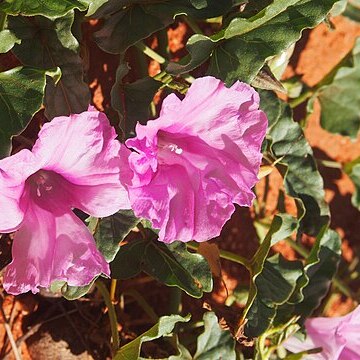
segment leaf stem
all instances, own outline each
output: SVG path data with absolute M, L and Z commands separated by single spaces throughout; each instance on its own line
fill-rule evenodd
M 223 250 L 219 250 L 220 256 L 220 258 L 224 259 L 240 264 L 244 266 L 249 270 L 251 269 L 251 265 L 249 260 L 237 254 L 235 254 L 229 251 Z M 196 250 L 198 249 L 199 245 L 198 243 L 192 241 L 192 242 L 187 243 L 187 246 L 189 249 Z
M 157 48 L 157 53 L 164 57 L 167 61 L 169 60 L 170 52 L 169 48 L 167 30 L 165 29 L 163 29 L 157 32 L 158 45 Z
M 116 295 L 115 292 L 116 294 L 117 279 L 111 279 L 110 296 L 109 294 L 110 298 L 110 299 L 113 304 L 116 304 L 117 303 L 115 295 Z
M 142 42 L 141 41 L 137 43 L 134 46 L 141 51 L 146 55 L 160 64 L 168 65 L 168 60 L 147 46 Z M 188 82 L 191 83 L 196 79 L 189 74 L 185 73 L 181 75 L 183 79 L 184 79 Z M 173 77 L 165 72 L 166 71 L 162 71 L 162 72 L 158 74 L 153 78 L 167 76 L 173 79 Z
M 137 303 L 144 311 L 154 323 L 158 323 L 159 317 L 141 294 L 137 291 L 133 289 L 128 290 L 124 291 L 122 295 L 132 297 Z
M 294 108 L 300 105 L 313 96 L 314 92 L 314 90 L 312 89 L 310 89 L 306 91 L 298 97 L 290 101 L 289 104 L 291 108 Z
M 168 310 L 170 314 L 180 314 L 182 310 L 182 291 L 180 288 L 176 287 L 172 287 L 170 290 L 170 295 L 169 306 Z
M 2 306 L 2 302 L 1 300 L 0 312 L 2 316 L 3 320 L 3 324 L 7 335 L 10 342 L 13 353 L 16 360 L 22 360 L 22 357 L 12 333 L 11 327 L 5 314 Z
M 297 242 L 290 238 L 285 238 L 284 241 L 299 254 L 303 257 L 306 258 L 308 257 L 309 253 L 309 252 L 307 249 Z
M 156 61 L 161 64 L 163 64 L 167 63 L 167 60 L 162 56 L 153 50 L 149 47 L 145 45 L 142 41 L 138 41 L 134 46 L 146 55 L 152 59 Z
M 105 304 L 108 309 L 108 313 L 111 329 L 113 345 L 112 348 L 114 353 L 118 350 L 120 346 L 120 342 L 118 330 L 118 325 L 117 318 L 114 305 L 113 304 L 110 298 L 110 296 L 109 292 L 104 284 L 101 280 L 98 280 L 94 283 L 101 294 L 104 300 Z
M 6 23 L 7 15 L 5 12 L 0 12 L 0 30 L 1 32 L 4 28 Z
M 316 159 L 316 161 L 318 164 L 328 168 L 341 169 L 342 169 L 342 164 L 338 162 L 334 161 L 318 159 Z
M 203 33 L 199 26 L 194 19 L 189 17 L 190 16 L 182 16 L 182 20 L 192 29 L 195 34 L 203 34 Z

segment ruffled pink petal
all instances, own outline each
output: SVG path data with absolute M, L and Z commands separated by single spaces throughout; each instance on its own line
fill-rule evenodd
M 252 188 L 258 180 L 257 176 L 262 156 L 260 150 L 266 132 L 267 122 L 265 114 L 259 110 L 259 96 L 249 85 L 238 83 L 227 89 L 221 81 L 211 77 L 195 79 L 183 101 L 172 94 L 164 100 L 159 119 L 148 122 L 146 126 L 138 124 L 136 128 L 137 137 L 126 141 L 126 145 L 135 151 L 129 155 L 129 165 L 134 175 L 130 182 L 126 180 L 131 202 L 136 214 L 151 220 L 154 226 L 160 229 L 159 237 L 161 241 L 169 242 L 177 240 L 186 241 L 192 240 L 205 241 L 220 234 L 221 229 L 234 210 L 233 202 L 243 206 L 250 206 L 254 198 Z M 157 197 L 160 193 L 164 197 L 161 202 Z M 165 211 L 166 205 L 169 210 Z
M 28 177 L 35 173 L 39 168 L 33 155 L 29 150 L 22 150 L 14 155 L 0 160 L 0 232 L 6 233 L 15 231 L 20 225 L 23 220 L 28 203 L 28 198 L 23 194 L 25 183 Z
M 4 287 L 7 292 L 16 295 L 30 290 L 34 293 L 38 292 L 40 287 L 48 288 L 55 281 L 66 281 L 69 285 L 80 286 L 89 284 L 95 276 L 102 274 L 109 275 L 109 266 L 96 248 L 94 240 L 85 225 L 70 210 L 66 210 L 62 203 L 47 203 L 48 208 L 41 202 L 30 200 L 25 218 L 21 227 L 15 235 L 12 251 L 13 259 L 11 263 L 7 268 L 4 277 Z
M 55 118 L 49 123 L 45 124 L 39 133 L 39 137 L 32 150 L 41 163 L 44 170 L 49 170 L 59 174 L 71 183 L 78 187 L 77 196 L 81 209 L 95 216 L 105 216 L 110 215 L 122 208 L 130 208 L 128 196 L 120 181 L 121 163 L 119 155 L 121 145 L 116 139 L 115 130 L 110 125 L 106 115 L 95 110 L 90 106 L 88 111 L 68 117 L 63 116 Z
M 337 360 L 352 360 L 359 359 L 358 350 L 360 347 L 360 307 L 357 307 L 354 311 L 343 317 L 325 318 L 315 318 L 309 319 L 305 322 L 305 326 L 307 333 L 307 339 L 303 342 L 293 336 L 283 344 L 286 349 L 295 353 L 318 347 L 320 347 L 324 350 L 318 354 L 311 355 L 313 359 L 321 359 L 326 360 L 330 359 Z
M 360 306 L 356 306 L 358 307 L 353 311 L 347 315 L 343 317 L 345 321 L 339 327 L 338 331 L 342 333 L 346 338 L 347 341 L 346 346 L 342 352 L 339 359 L 342 360 L 349 360 L 360 359 L 359 351 L 360 347 Z
M 217 186 L 209 181 L 205 181 L 200 172 L 193 172 L 189 174 L 182 166 L 175 166 L 162 175 L 168 179 L 169 215 L 167 221 L 160 227 L 159 238 L 162 242 L 169 243 L 175 240 L 188 241 L 195 240 L 201 242 L 219 235 L 223 225 L 231 216 L 234 210 L 234 206 L 231 201 L 231 196 L 223 192 L 220 192 Z
M 241 187 L 251 189 L 258 180 L 257 175 L 259 167 L 261 163 L 262 155 L 260 151 L 262 142 L 265 136 L 267 127 L 267 119 L 265 114 L 259 110 L 259 96 L 255 90 L 245 83 L 236 82 L 231 88 L 225 87 L 224 83 L 214 77 L 205 77 L 198 79 L 193 83 L 181 104 L 176 107 L 172 105 L 175 111 L 171 114 L 168 110 L 162 120 L 166 125 L 166 131 L 174 133 L 184 133 L 196 135 L 211 147 L 220 150 L 224 156 L 232 159 L 235 165 L 228 168 L 232 176 Z M 175 124 L 172 120 L 175 115 L 182 120 Z M 239 204 L 244 206 L 240 196 Z
M 346 347 L 342 352 L 340 355 L 339 360 L 359 360 L 360 358 L 359 351 L 359 347 L 356 348 L 352 350 Z
M 167 178 L 162 176 L 155 177 L 151 185 L 147 186 L 133 187 L 129 188 L 129 195 L 133 210 L 136 215 L 151 220 L 153 227 L 160 228 L 169 215 L 169 202 L 167 188 Z

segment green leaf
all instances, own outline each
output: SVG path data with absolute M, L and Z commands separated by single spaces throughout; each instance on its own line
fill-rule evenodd
M 118 113 L 120 117 L 120 126 L 124 132 L 126 138 L 133 137 L 135 134 L 135 127 L 136 123 L 146 124 L 150 116 L 150 105 L 156 93 L 162 84 L 161 82 L 157 81 L 150 77 L 143 78 L 132 83 L 126 84 L 123 83 L 123 77 L 127 74 L 129 69 L 126 64 L 121 62 L 116 73 L 116 81 L 111 91 L 111 102 L 112 106 Z
M 303 274 L 304 269 L 301 261 L 288 261 L 279 254 L 277 254 L 265 261 L 264 266 L 260 274 L 256 277 L 255 282 L 257 290 L 257 296 L 247 315 L 248 322 L 245 327 L 245 334 L 249 337 L 257 337 L 264 333 L 270 326 L 276 314 L 277 307 L 288 301 L 296 288 L 298 280 Z
M 275 94 L 268 92 L 261 92 L 261 107 L 267 115 L 269 122 L 268 137 L 269 143 L 268 143 L 270 155 L 275 159 L 279 160 L 277 167 L 284 178 L 284 183 L 287 194 L 295 198 L 298 208 L 298 216 L 301 221 L 300 231 L 316 236 L 319 232 L 323 225 L 329 223 L 329 209 L 324 199 L 324 187 L 323 180 L 317 169 L 312 150 L 304 136 L 303 132 L 299 124 L 292 119 L 292 113 L 290 107 L 285 103 L 278 99 Z
M 45 0 L 47 1 L 39 0 L 5 0 L 0 3 L 0 10 L 10 15 L 17 15 L 30 16 L 41 15 L 50 18 L 54 18 L 63 16 L 71 10 L 76 9 L 83 11 L 87 10 L 88 6 L 88 1 L 84 0 L 65 0 L 61 1 L 57 0 Z
M 251 280 L 248 298 L 245 308 L 242 315 L 242 318 L 239 323 L 243 324 L 248 315 L 248 313 L 257 299 L 258 290 L 256 280 L 258 276 L 262 273 L 266 259 L 268 255 L 271 246 L 280 241 L 290 236 L 297 228 L 298 224 L 295 218 L 287 214 L 277 214 L 274 218 L 268 232 L 251 261 Z
M 115 54 L 125 52 L 126 49 L 155 32 L 165 27 L 174 21 L 172 14 L 164 13 L 153 14 L 147 9 L 150 7 L 145 4 L 134 4 L 124 7 L 124 3 L 129 3 L 129 1 L 110 1 L 105 5 L 101 14 L 94 14 L 95 17 L 101 16 L 104 17 L 104 26 L 98 31 L 94 35 L 96 42 L 100 48 L 107 52 Z
M 303 291 L 304 300 L 295 307 L 295 314 L 306 318 L 311 315 L 314 310 L 319 306 L 322 300 L 326 295 L 331 284 L 332 279 L 336 272 L 340 260 L 341 252 L 341 240 L 339 235 L 333 230 L 328 229 L 321 232 L 318 237 L 306 262 L 305 269 L 306 274 L 309 280 Z
M 207 8 L 205 7 L 209 4 L 207 4 L 207 0 L 190 0 L 190 2 L 196 9 L 200 9 Z
M 288 9 L 294 5 L 302 1 L 296 0 L 289 0 L 285 2 L 282 0 L 273 0 L 271 4 L 259 12 L 254 16 L 248 19 L 239 17 L 233 19 L 225 30 L 224 33 L 224 38 L 228 39 L 248 33 L 265 25 L 272 20 L 283 13 L 290 10 Z
M 8 156 L 12 136 L 19 133 L 25 128 L 32 117 L 42 106 L 46 80 L 46 75 L 52 73 L 47 71 L 28 67 L 19 67 L 0 73 L 0 157 Z
M 225 31 L 225 37 L 227 40 L 220 42 L 213 52 L 208 73 L 220 78 L 230 85 L 237 80 L 251 82 L 265 63 L 266 59 L 272 56 L 276 55 L 285 50 L 295 42 L 300 39 L 302 31 L 307 28 L 312 28 L 322 22 L 336 0 L 325 0 L 316 2 L 308 0 L 288 1 L 279 0 L 273 2 L 267 7 L 259 13 L 249 19 L 245 19 L 237 18 L 231 21 L 228 27 Z
M 354 139 L 356 138 L 360 127 L 360 93 L 357 88 L 360 82 L 360 38 L 358 38 L 353 49 L 329 75 L 324 79 L 324 85 L 320 87 L 314 96 L 317 97 L 321 105 L 321 114 L 320 121 L 323 128 L 330 132 L 348 136 Z
M 360 158 L 358 158 L 354 160 L 354 161 L 347 164 L 344 167 L 345 172 L 346 172 L 352 181 L 355 187 L 355 190 L 352 196 L 351 201 L 354 207 L 356 207 L 359 211 L 360 209 Z
M 94 235 L 96 242 L 98 250 L 102 253 L 107 262 L 113 261 L 120 247 L 119 245 L 121 242 L 137 224 L 140 220 L 135 216 L 132 210 L 121 210 L 115 214 L 98 220 L 98 221 Z
M 89 5 L 88 11 L 85 15 L 89 17 L 95 14 L 102 6 L 108 2 L 108 0 L 86 0 L 86 1 Z
M 171 62 L 167 65 L 166 70 L 168 73 L 176 75 L 186 73 L 193 70 L 208 60 L 212 53 L 217 43 L 210 38 L 204 35 L 200 34 L 196 34 L 191 36 L 187 42 L 186 48 L 190 56 L 191 60 L 186 62 L 186 60 L 190 57 L 186 57 L 177 63 Z
M 111 0 L 104 4 L 94 16 L 98 18 L 104 18 L 104 27 L 95 34 L 95 38 L 98 45 L 104 50 L 111 53 L 122 53 L 130 46 L 173 23 L 176 16 L 185 14 L 197 18 L 205 18 L 218 16 L 223 14 L 231 8 L 232 1 L 228 0 L 207 0 L 205 4 L 201 1 L 197 0 L 195 7 L 191 0 L 173 0 L 170 2 L 156 2 L 150 3 L 146 1 L 118 0 Z
M 56 295 L 61 295 L 68 300 L 74 300 L 78 299 L 87 294 L 92 287 L 95 281 L 98 277 L 97 275 L 88 285 L 82 286 L 71 286 L 65 281 L 58 280 L 51 283 L 51 284 L 48 290 L 52 293 Z
M 214 312 L 205 312 L 203 316 L 204 326 L 204 331 L 197 337 L 197 350 L 193 357 L 188 350 L 177 340 L 177 346 L 179 354 L 171 356 L 168 358 L 162 360 L 218 360 L 222 359 L 231 360 L 236 360 L 235 341 L 230 332 L 221 328 L 217 317 Z
M 45 94 L 45 114 L 50 119 L 56 116 L 63 115 L 68 115 L 71 113 L 79 113 L 87 109 L 90 98 L 89 88 L 83 81 L 83 69 L 81 60 L 78 53 L 79 49 L 79 45 L 76 39 L 71 32 L 71 28 L 74 20 L 74 13 L 71 11 L 64 16 L 58 19 L 52 20 L 39 16 L 32 18 L 27 18 L 19 16 L 15 17 L 8 16 L 8 29 L 19 39 L 21 39 L 21 44 L 17 44 L 12 48 L 14 53 L 20 60 L 24 64 L 42 69 L 60 67 L 62 74 L 60 81 L 56 84 L 52 79 L 48 79 Z
M 195 354 L 192 360 L 220 360 L 218 359 L 234 360 L 236 359 L 235 346 L 235 342 L 229 331 L 225 331 L 219 326 L 218 319 L 214 312 L 206 312 L 203 317 L 204 323 L 204 332 L 198 337 L 197 342 L 197 349 Z
M 122 360 L 139 359 L 142 343 L 151 341 L 165 336 L 169 336 L 172 332 L 176 324 L 180 322 L 188 322 L 190 319 L 190 315 L 183 317 L 179 315 L 173 315 L 169 316 L 164 316 L 160 318 L 158 324 L 155 325 L 150 329 L 129 343 L 121 347 L 114 356 L 114 360 Z
M 333 17 L 341 15 L 345 10 L 347 6 L 348 0 L 338 0 L 333 6 L 331 10 L 330 15 Z
M 260 89 L 278 91 L 282 93 L 286 93 L 285 89 L 281 83 L 275 76 L 272 72 L 268 65 L 264 65 L 262 69 L 260 69 L 259 73 L 255 76 L 251 83 L 252 86 Z
M 12 32 L 6 29 L 1 31 L 0 32 L 0 53 L 5 53 L 12 49 L 13 47 L 16 43 L 18 44 L 22 41 L 16 37 Z
M 266 260 L 261 271 L 254 280 L 255 286 L 250 287 L 250 294 L 254 293 L 253 288 L 257 291 L 246 317 L 248 321 L 245 326 L 245 334 L 249 337 L 256 337 L 262 335 L 272 326 L 278 327 L 282 326 L 295 316 L 300 316 L 305 320 L 317 308 L 328 291 L 332 278 L 335 274 L 340 257 L 341 240 L 337 233 L 324 227 L 317 238 L 312 250 L 306 261 L 305 266 L 299 261 L 287 261 L 279 253 Z
M 212 278 L 210 269 L 207 262 L 201 255 L 188 252 L 184 243 L 176 242 L 168 246 L 156 240 L 147 240 L 150 235 L 145 239 L 136 239 L 122 246 L 111 264 L 111 270 L 112 278 L 121 279 L 126 279 L 134 276 L 143 271 L 157 279 L 159 281 L 169 286 L 176 286 L 183 290 L 193 297 L 200 298 L 204 292 L 210 292 L 212 289 Z
M 66 283 L 62 286 L 61 291 L 62 296 L 68 300 L 76 300 L 82 297 L 87 294 L 92 287 L 94 283 L 98 277 L 95 277 L 90 284 L 83 286 L 71 286 Z
M 360 1 L 358 0 L 351 0 L 347 2 L 347 4 L 346 9 L 342 15 L 347 17 L 352 20 L 358 22 L 360 22 Z
M 172 355 L 169 357 L 165 359 L 161 359 L 164 360 L 193 360 L 193 358 L 191 354 L 183 345 L 179 343 L 178 338 L 177 336 L 176 339 L 176 343 L 177 349 L 179 353 L 178 355 Z
M 210 37 L 195 35 L 189 39 L 187 47 L 192 58 L 185 64 L 181 62 L 180 66 L 171 65 L 167 68 L 169 72 L 176 74 L 192 70 L 207 60 L 211 53 L 210 64 L 208 73 L 224 80 L 227 84 L 231 84 L 237 80 L 241 80 L 251 83 L 265 63 L 267 59 L 287 49 L 300 38 L 303 30 L 307 28 L 313 28 L 323 20 L 331 9 L 336 0 L 326 0 L 315 2 L 308 0 L 294 0 L 288 1 L 276 0 L 249 18 L 243 18 L 243 13 L 233 19 L 225 29 Z

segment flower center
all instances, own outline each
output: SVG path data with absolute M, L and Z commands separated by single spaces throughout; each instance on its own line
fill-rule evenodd
M 177 155 L 181 155 L 183 153 L 183 149 L 177 144 L 177 139 L 170 135 L 162 131 L 159 131 L 158 138 L 158 148 L 163 152 L 169 152 Z
M 50 171 L 40 170 L 31 176 L 32 183 L 36 190 L 36 194 L 39 198 L 40 197 L 45 194 L 50 192 L 53 190 L 52 177 Z
M 177 145 L 175 144 L 169 144 L 164 146 L 165 149 L 169 149 L 171 152 L 175 152 L 174 153 L 179 155 L 182 154 L 183 151 L 184 150 Z

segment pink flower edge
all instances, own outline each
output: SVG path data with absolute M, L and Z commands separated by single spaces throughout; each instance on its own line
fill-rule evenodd
M 182 101 L 173 93 L 164 100 L 159 118 L 150 121 L 144 126 L 137 123 L 136 130 L 137 136 L 126 141 L 126 146 L 134 151 L 123 150 L 134 176 L 122 175 L 122 180 L 128 191 L 131 204 L 136 215 L 150 220 L 154 228 L 160 229 L 159 240 L 168 243 L 178 240 L 183 241 L 206 241 L 219 235 L 223 226 L 234 211 L 234 203 L 244 206 L 250 206 L 254 198 L 252 188 L 258 181 L 257 177 L 262 157 L 260 149 L 267 129 L 267 118 L 259 108 L 259 97 L 255 90 L 246 84 L 238 82 L 228 89 L 220 80 L 211 77 L 204 77 L 195 80 Z
M 127 170 L 122 168 L 121 160 L 119 156 L 122 145 L 116 139 L 116 134 L 105 115 L 90 107 L 88 111 L 67 117 L 61 116 L 44 125 L 32 150 L 23 150 L 16 154 L 0 161 L 0 232 L 11 232 L 16 230 L 12 251 L 13 259 L 6 269 L 4 277 L 4 287 L 8 292 L 16 295 L 30 290 L 35 293 L 42 287 L 47 288 L 55 281 L 64 281 L 73 286 L 83 286 L 89 284 L 97 275 L 109 276 L 109 266 L 96 247 L 95 242 L 87 228 L 72 212 L 72 208 L 77 208 L 97 217 L 109 216 L 121 209 L 129 209 L 130 205 L 127 193 L 120 181 L 120 172 Z M 5 214 L 11 214 L 11 219 Z

